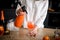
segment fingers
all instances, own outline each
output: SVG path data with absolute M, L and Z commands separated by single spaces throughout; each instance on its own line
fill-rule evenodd
M 16 15 L 18 15 L 16 16 L 25 14 L 27 13 L 22 11 L 24 10 L 20 9 L 18 11 L 17 9 Z
M 23 14 L 26 14 L 26 12 L 20 12 L 21 16 Z
M 37 28 L 33 29 L 35 30 L 30 31 L 29 35 L 30 33 L 30 36 L 36 37 L 37 33 Z
M 30 32 L 29 35 L 33 37 L 36 37 L 36 33 L 34 32 Z
M 21 12 L 16 15 L 25 15 L 27 13 L 25 12 Z

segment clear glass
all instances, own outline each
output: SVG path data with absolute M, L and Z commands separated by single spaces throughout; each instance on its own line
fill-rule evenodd
M 55 37 L 59 37 L 59 34 L 58 29 L 60 28 L 56 27 L 54 34 L 55 34 Z
M 28 33 L 29 35 L 31 31 L 35 28 L 34 23 L 30 22 L 27 23 L 28 29 Z M 32 36 L 31 34 L 30 36 Z

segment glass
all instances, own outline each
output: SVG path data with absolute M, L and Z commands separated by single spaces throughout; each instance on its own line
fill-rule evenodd
M 33 31 L 35 27 L 34 23 L 30 22 L 27 23 L 28 28 L 28 32 L 29 34 L 28 35 L 32 36 L 36 36 L 31 34 L 32 29 Z
M 58 32 L 59 30 L 58 29 L 60 28 L 56 27 L 54 34 L 55 32 L 55 40 L 60 40 L 60 34 L 59 36 L 60 33 Z
M 27 26 L 28 24 L 28 30 L 33 30 L 35 28 L 34 23 L 30 22 L 28 22 Z
M 56 27 L 55 31 L 54 34 L 55 32 L 55 37 L 59 36 L 58 35 L 58 28 Z

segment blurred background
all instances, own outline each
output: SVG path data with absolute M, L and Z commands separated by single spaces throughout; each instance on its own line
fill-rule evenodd
M 54 28 L 59 27 L 60 29 L 60 0 L 49 0 L 49 8 L 46 19 L 45 20 L 44 25 L 45 23 L 45 28 Z M 3 10 L 4 10 L 5 21 L 7 21 L 16 17 L 15 12 L 16 7 L 18 0 L 0 0 L 0 11 Z M 0 16 L 1 16 L 1 15 L 0 14 Z

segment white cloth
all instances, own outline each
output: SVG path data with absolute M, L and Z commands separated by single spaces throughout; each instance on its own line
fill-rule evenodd
M 36 23 L 34 24 L 38 26 L 36 27 L 43 28 L 44 28 L 44 24 L 43 24 L 47 14 L 48 6 L 48 0 L 36 0 L 38 1 L 34 0 L 18 0 L 21 1 L 22 5 L 24 5 L 28 8 L 26 9 L 28 14 L 25 16 L 23 26 L 25 28 L 27 28 L 27 22 L 30 21 L 34 23 Z M 18 7 L 17 6 L 17 8 L 18 8 Z
M 11 21 L 14 19 L 9 20 L 9 22 L 7 24 L 7 29 L 11 31 L 19 31 L 19 27 L 18 29 L 15 25 L 14 27 L 14 21 Z

